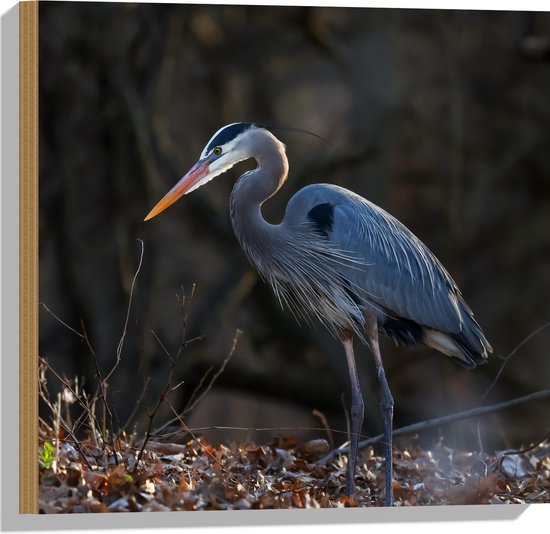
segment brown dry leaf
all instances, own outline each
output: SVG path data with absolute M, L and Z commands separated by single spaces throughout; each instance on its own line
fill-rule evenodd
M 456 486 L 449 488 L 446 492 L 446 496 L 450 504 L 487 504 L 492 496 L 498 491 L 497 476 L 495 473 L 491 473 L 486 477 L 477 477 L 473 476 L 467 479 L 464 485 Z
M 110 469 L 107 475 L 107 479 L 112 491 L 118 491 L 122 492 L 127 490 L 129 486 L 133 483 L 133 477 L 126 470 L 125 464 L 120 464 L 115 467 Z
M 190 491 L 190 487 L 187 481 L 185 476 L 182 473 L 179 478 L 179 484 L 181 488 L 185 491 Z
M 393 487 L 394 497 L 395 500 L 399 500 L 408 505 L 416 505 L 416 495 L 412 489 L 409 485 L 405 485 L 395 479 L 392 484 Z
M 149 475 L 149 477 L 155 478 L 159 478 L 163 476 L 165 470 L 164 465 L 161 460 L 156 460 L 152 465 L 148 466 L 148 467 L 146 471 Z
M 324 456 L 329 453 L 330 447 L 328 441 L 324 439 L 314 439 L 308 441 L 301 446 L 297 451 L 297 453 L 310 459 L 318 459 Z
M 266 452 L 264 448 L 260 446 L 255 446 L 257 447 L 247 447 L 245 450 L 247 456 L 249 460 L 253 462 L 257 462 L 260 458 L 265 456 Z
M 295 471 L 304 471 L 306 472 L 311 470 L 310 463 L 308 462 L 304 459 L 299 458 L 295 458 L 291 465 L 290 464 L 289 469 L 291 469 Z
M 107 486 L 108 482 L 107 477 L 103 474 L 94 471 L 86 470 L 83 475 L 85 481 L 90 487 L 94 492 L 103 491 L 106 486 Z
M 277 508 L 276 504 L 277 504 L 274 496 L 272 492 L 266 492 L 258 498 L 256 502 L 252 504 L 252 508 L 269 509 Z
M 205 497 L 212 502 L 215 502 L 226 499 L 226 487 L 224 482 L 219 477 L 215 477 L 205 482 L 203 486 L 203 490 L 202 492 Z
M 292 504 L 297 508 L 303 508 L 303 505 L 301 495 L 297 493 L 293 493 L 290 498 L 291 498 Z
M 293 436 L 283 436 L 281 437 L 277 437 L 273 439 L 272 446 L 273 448 L 286 449 L 288 450 L 296 448 L 296 438 Z
M 71 462 L 67 467 L 64 474 L 62 478 L 67 485 L 72 487 L 76 487 L 79 485 L 82 473 L 82 466 L 75 462 Z
M 147 444 L 147 450 L 161 455 L 174 455 L 187 452 L 189 446 L 175 443 L 166 443 L 150 441 Z
M 346 507 L 357 507 L 357 502 L 355 498 L 351 496 L 342 495 L 338 500 L 338 502 L 342 504 Z
M 92 513 L 104 513 L 109 512 L 108 508 L 105 504 L 94 498 L 91 498 L 86 504 L 87 508 L 87 512 L 88 511 Z

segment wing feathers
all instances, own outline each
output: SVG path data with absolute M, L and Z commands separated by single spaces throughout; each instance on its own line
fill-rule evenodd
M 315 280 L 308 280 L 306 286 L 313 287 L 321 294 L 329 288 L 327 309 L 321 311 L 314 309 L 323 304 L 323 297 L 310 300 L 309 313 L 324 315 L 321 319 L 326 323 L 338 318 L 340 326 L 347 319 L 357 326 L 357 298 L 376 309 L 381 326 L 386 322 L 387 330 L 393 332 L 395 341 L 418 338 L 417 332 L 408 327 L 413 323 L 422 328 L 423 342 L 459 360 L 467 368 L 484 360 L 492 350 L 470 309 L 464 301 L 456 284 L 442 265 L 423 243 L 395 218 L 374 204 L 346 189 L 328 184 L 315 184 L 304 188 L 294 195 L 288 204 L 282 226 L 288 230 L 289 237 L 298 228 L 309 233 L 307 240 L 319 247 L 320 240 L 326 243 L 328 261 L 319 264 L 314 261 L 305 268 L 316 267 L 318 286 Z M 298 300 L 305 298 L 312 299 L 312 292 L 308 289 L 304 295 L 298 295 L 295 288 L 289 291 Z M 348 284 L 353 293 L 338 290 L 337 277 Z M 307 250 L 302 241 L 296 249 L 296 255 L 305 255 Z M 288 300 L 287 291 L 279 290 L 284 300 Z M 325 268 L 330 271 L 329 275 L 321 273 Z M 275 286 L 280 282 L 271 280 Z M 294 283 L 289 277 L 289 286 Z

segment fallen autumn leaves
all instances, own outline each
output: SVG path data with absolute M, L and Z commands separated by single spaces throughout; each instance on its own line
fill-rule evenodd
M 88 467 L 74 446 L 67 441 L 60 444 L 58 455 L 47 469 L 43 457 L 40 461 L 40 488 L 39 505 L 41 513 L 113 512 L 144 511 L 312 508 L 354 506 L 380 506 L 383 502 L 383 461 L 370 447 L 360 454 L 357 473 L 357 493 L 353 499 L 341 496 L 345 478 L 346 457 L 342 456 L 323 466 L 316 461 L 328 452 L 328 443 L 322 439 L 309 441 L 300 446 L 291 438 L 275 438 L 270 445 L 260 445 L 235 443 L 213 446 L 203 438 L 190 440 L 184 444 L 150 442 L 136 466 L 136 450 L 119 440 L 116 445 L 118 466 L 112 454 L 107 461 L 104 452 L 90 443 L 80 443 L 81 450 L 86 451 Z M 410 440 L 404 449 L 394 451 L 394 489 L 396 506 L 463 504 L 538 503 L 550 501 L 550 441 L 545 442 L 518 454 L 503 453 L 490 455 L 455 451 L 441 444 L 430 450 L 423 450 Z

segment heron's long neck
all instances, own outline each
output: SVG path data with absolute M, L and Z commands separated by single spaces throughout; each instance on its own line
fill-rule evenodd
M 230 215 L 235 234 L 249 257 L 254 249 L 265 247 L 267 239 L 273 240 L 278 232 L 278 225 L 271 225 L 264 219 L 261 213 L 261 205 L 278 191 L 286 179 L 288 172 L 288 162 L 283 144 L 267 132 L 251 150 L 258 164 L 257 168 L 242 175 L 235 185 L 231 194 L 230 207 Z

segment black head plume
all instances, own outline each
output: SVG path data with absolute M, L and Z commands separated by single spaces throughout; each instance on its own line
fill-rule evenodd
M 231 124 L 223 128 L 212 138 L 210 142 L 206 148 L 205 152 L 208 152 L 217 146 L 222 146 L 253 126 L 254 125 L 250 123 L 240 122 Z

